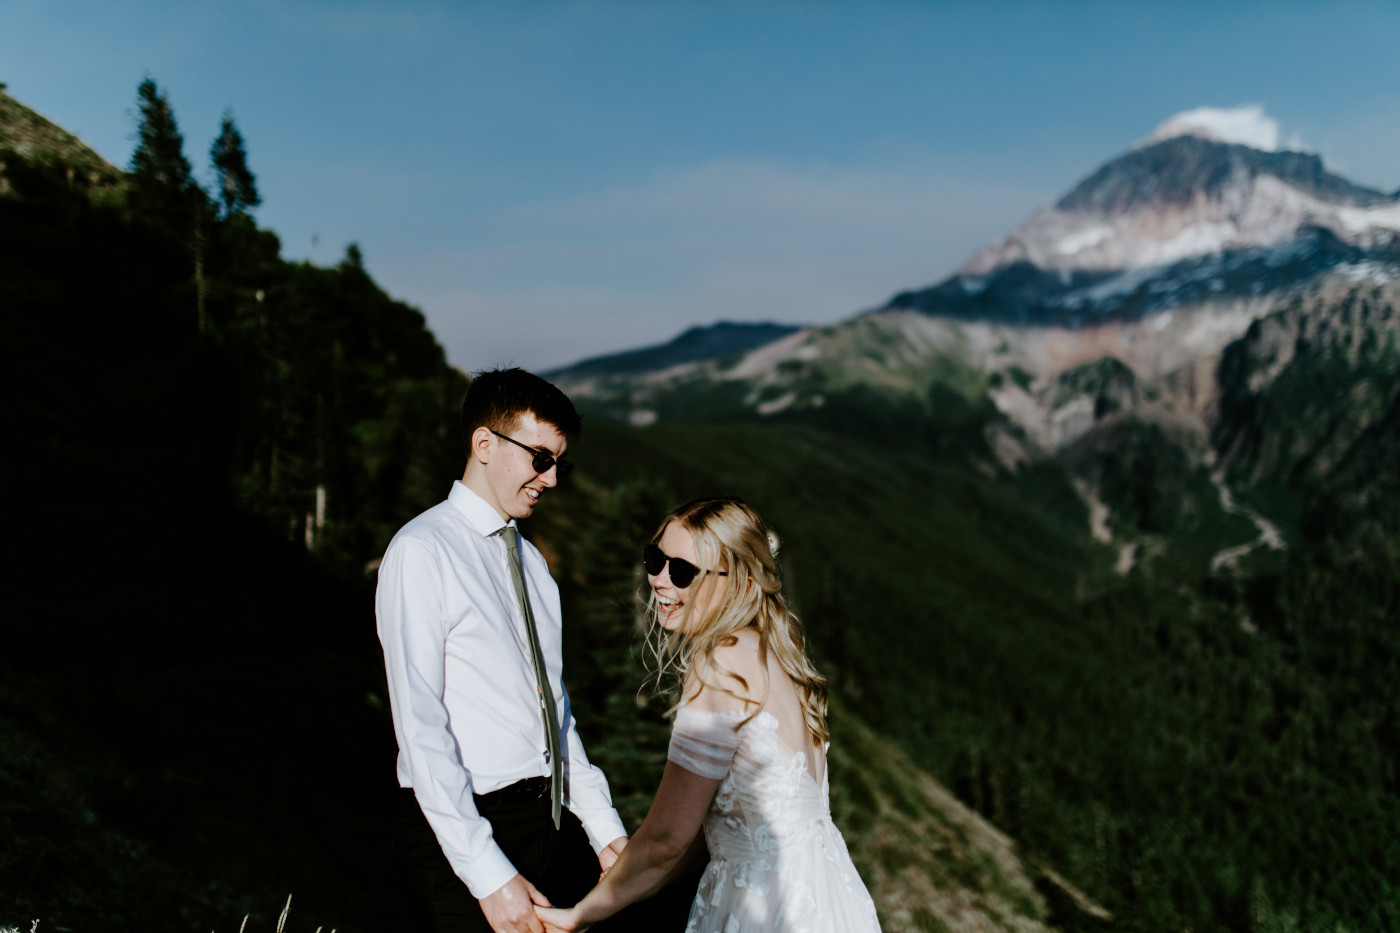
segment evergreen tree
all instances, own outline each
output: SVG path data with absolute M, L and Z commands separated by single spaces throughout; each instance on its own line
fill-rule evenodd
M 363 273 L 365 271 L 362 251 L 357 243 L 352 242 L 347 246 L 345 256 L 341 264 L 342 269 L 349 269 L 358 271 Z
M 174 242 L 182 244 L 188 249 L 192 264 L 197 329 L 205 330 L 205 305 L 207 284 L 204 273 L 206 230 L 213 209 L 209 198 L 192 177 L 190 164 L 183 152 L 183 140 L 167 97 L 148 76 L 138 87 L 139 118 L 136 147 L 131 160 L 132 206 L 138 215 Z
M 152 215 L 158 221 L 178 221 L 190 212 L 191 194 L 195 187 L 191 174 L 191 166 L 183 152 L 183 140 L 167 97 L 152 79 L 147 76 L 138 87 L 138 103 L 140 114 L 137 132 L 137 146 L 132 156 L 130 167 L 136 204 L 139 210 Z
M 210 154 L 216 177 L 216 195 L 225 219 L 239 213 L 245 213 L 262 202 L 256 187 L 255 178 L 248 168 L 244 140 L 234 122 L 232 112 L 226 109 L 222 119 L 220 134 L 212 145 Z

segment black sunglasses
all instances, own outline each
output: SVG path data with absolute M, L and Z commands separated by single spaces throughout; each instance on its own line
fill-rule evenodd
M 573 463 L 553 457 L 548 451 L 537 449 L 524 444 L 513 438 L 490 429 L 491 433 L 520 447 L 532 455 L 532 466 L 537 474 L 542 474 L 557 466 L 557 477 L 561 482 L 571 473 L 574 467 Z
M 714 573 L 721 576 L 728 576 L 726 571 L 701 570 L 683 559 L 666 555 L 657 545 L 646 545 L 643 554 L 643 563 L 648 575 L 658 576 L 669 562 L 670 566 L 670 581 L 680 589 L 687 589 L 698 573 Z

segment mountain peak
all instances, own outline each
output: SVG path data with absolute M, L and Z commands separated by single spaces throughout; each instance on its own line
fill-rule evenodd
M 1226 109 L 1202 107 L 1176 114 L 1159 125 L 1139 146 L 1146 146 L 1168 139 L 1184 136 L 1192 136 L 1216 142 L 1237 144 L 1265 152 L 1277 151 L 1279 131 L 1278 122 L 1266 115 L 1262 106 L 1255 104 Z
M 1081 326 L 1085 322 L 1128 319 L 1189 303 L 1252 300 L 1265 291 L 1284 292 L 1344 266 L 1366 277 L 1381 268 L 1390 277 L 1400 265 L 1400 198 L 1361 186 L 1328 171 L 1317 154 L 1277 149 L 1278 125 L 1256 106 L 1227 110 L 1202 108 L 1173 116 L 1140 144 L 1100 166 L 1050 208 L 1037 212 L 1020 227 L 976 253 L 954 276 L 931 288 L 897 294 L 888 306 L 950 316 Z
M 1078 185 L 1055 205 L 1058 210 L 1114 216 L 1145 207 L 1185 207 L 1200 199 L 1218 202 L 1229 198 L 1232 189 L 1253 186 L 1260 177 L 1271 177 L 1304 195 L 1325 204 L 1350 207 L 1368 207 L 1388 200 L 1384 194 L 1352 183 L 1326 171 L 1320 157 L 1311 153 L 1262 150 L 1239 143 L 1216 140 L 1194 133 L 1181 133 L 1142 145 L 1105 164 Z
M 1045 272 L 1102 276 L 1135 269 L 1164 268 L 1180 261 L 1249 250 L 1282 248 L 1312 235 L 1306 232 L 1320 227 L 1346 243 L 1367 249 L 1400 233 L 1400 203 L 1394 198 L 1328 172 L 1317 154 L 1282 150 L 1268 150 L 1230 140 L 1248 138 L 1261 145 L 1276 142 L 1276 128 L 1259 107 L 1217 112 L 1205 108 L 1168 119 L 1148 140 L 1099 167 L 1049 209 L 1040 211 L 1014 232 L 976 253 L 957 275 L 978 280 L 1023 263 Z

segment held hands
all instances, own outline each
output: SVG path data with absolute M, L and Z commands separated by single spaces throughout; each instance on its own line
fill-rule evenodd
M 540 908 L 535 909 L 546 933 L 578 933 L 588 929 L 592 924 L 585 924 L 579 921 L 576 915 L 576 909 Z
M 627 844 L 628 836 L 620 836 L 599 852 L 598 857 L 601 869 L 600 880 L 607 875 Z
M 583 922 L 578 915 L 578 907 L 567 910 L 545 906 L 536 908 L 536 913 L 542 923 L 546 933 L 580 933 L 590 928 L 593 924 Z M 601 871 L 600 879 L 606 876 L 616 862 L 628 841 L 627 836 L 619 836 L 598 853 Z
M 549 900 L 521 875 L 517 874 L 498 890 L 478 900 L 486 919 L 495 933 L 543 933 L 544 928 L 535 912 L 537 907 L 548 908 L 550 904 Z

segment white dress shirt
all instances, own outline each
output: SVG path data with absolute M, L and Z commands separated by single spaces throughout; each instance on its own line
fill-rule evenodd
M 505 524 L 491 506 L 458 480 L 446 500 L 407 523 L 391 541 L 379 569 L 376 605 L 378 633 L 384 652 L 393 720 L 398 746 L 397 773 L 400 786 L 412 788 L 454 871 L 478 899 L 494 892 L 518 872 L 493 840 L 490 824 L 477 812 L 473 794 L 485 794 L 523 779 L 550 774 L 530 649 L 507 561 L 505 541 L 497 533 Z M 602 772 L 587 761 L 562 684 L 561 613 L 558 589 L 539 550 L 521 538 L 524 577 L 556 705 L 564 779 L 564 805 L 579 817 L 596 852 L 625 832 Z

